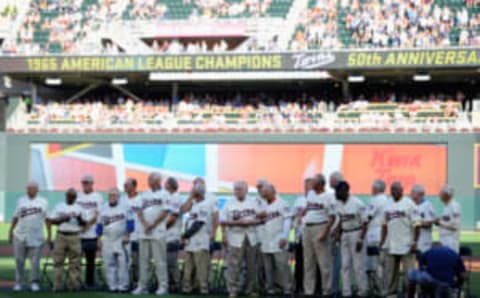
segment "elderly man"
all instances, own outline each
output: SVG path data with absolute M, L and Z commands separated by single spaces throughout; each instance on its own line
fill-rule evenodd
M 388 201 L 388 199 L 385 193 L 386 185 L 383 180 L 377 179 L 372 183 L 372 197 L 367 207 L 366 214 L 368 221 L 368 229 L 366 237 L 367 239 L 367 263 L 367 271 L 373 272 L 376 276 L 374 288 L 379 292 L 375 293 L 379 296 L 383 294 L 385 285 L 384 284 L 384 267 L 380 265 L 380 253 L 379 248 L 381 237 L 381 232 L 384 215 L 384 208 Z
M 111 292 L 126 292 L 129 288 L 129 282 L 128 261 L 129 253 L 130 235 L 134 230 L 134 221 L 132 212 L 128 205 L 119 203 L 120 195 L 120 191 L 116 188 L 111 188 L 108 194 L 108 204 L 105 204 L 100 210 L 96 231 L 98 238 L 103 236 L 102 249 L 102 254 L 105 273 L 108 287 Z
M 305 227 L 303 217 L 303 212 L 306 205 L 306 198 L 309 192 L 312 190 L 313 180 L 312 178 L 308 178 L 304 180 L 304 194 L 296 199 L 294 206 L 294 212 L 295 218 L 294 222 L 295 232 L 295 266 L 294 270 L 295 288 L 295 293 L 299 294 L 303 292 L 303 273 L 304 269 L 303 262 L 303 251 L 302 240 Z
M 85 281 L 87 288 L 93 288 L 95 285 L 95 261 L 97 249 L 97 237 L 95 229 L 96 227 L 98 213 L 100 208 L 103 204 L 103 200 L 100 194 L 94 191 L 94 178 L 90 175 L 85 175 L 81 181 L 83 192 L 78 193 L 77 204 L 86 212 L 89 219 L 86 224 L 82 229 L 82 251 L 86 260 Z
M 366 297 L 367 293 L 367 283 L 365 267 L 366 263 L 365 237 L 367 228 L 367 221 L 365 211 L 365 206 L 360 199 L 350 195 L 350 187 L 348 183 L 344 181 L 340 181 L 336 186 L 336 197 L 339 202 L 337 205 L 337 210 L 340 217 L 339 232 L 340 235 L 342 260 L 341 268 L 343 277 L 342 284 L 342 297 L 351 297 L 352 293 L 353 275 L 357 286 L 359 297 Z
M 265 282 L 265 273 L 263 256 L 261 248 L 261 244 L 260 239 L 263 239 L 264 235 L 265 228 L 263 223 L 259 223 L 256 227 L 257 239 L 259 239 L 256 249 L 257 278 L 258 285 L 263 285 Z M 262 193 L 263 188 L 271 183 L 266 179 L 258 179 L 256 186 L 258 197 L 257 195 L 256 201 L 259 208 L 263 210 L 267 206 L 266 200 L 263 196 L 263 191 Z M 259 290 L 262 291 L 261 287 Z
M 318 174 L 314 177 L 313 190 L 309 192 L 306 201 L 306 206 L 304 209 L 304 219 L 305 227 L 303 241 L 304 263 L 304 289 L 305 295 L 314 296 L 315 287 L 317 282 L 317 266 L 320 267 L 322 284 L 322 293 L 326 296 L 331 295 L 332 289 L 332 268 L 333 264 L 331 254 L 331 241 L 330 236 L 331 228 L 335 220 L 336 214 L 335 208 L 336 204 L 332 195 L 325 192 L 325 178 L 322 174 Z
M 262 195 L 268 203 L 265 207 L 264 228 L 263 237 L 260 239 L 261 243 L 261 249 L 265 271 L 266 290 L 268 295 L 275 295 L 275 281 L 282 287 L 284 295 L 291 295 L 292 287 L 292 279 L 291 272 L 288 261 L 289 257 L 288 252 L 288 242 L 292 219 L 292 214 L 287 204 L 280 198 L 276 195 L 276 191 L 273 185 L 269 184 L 262 187 Z
M 229 297 L 233 298 L 237 297 L 241 289 L 241 284 L 240 277 L 243 261 L 246 265 L 246 294 L 257 295 L 256 262 L 256 246 L 258 242 L 255 226 L 261 221 L 257 218 L 263 211 L 259 207 L 255 200 L 247 198 L 248 186 L 245 181 L 238 181 L 234 183 L 234 194 L 235 198 L 228 201 L 222 210 L 221 217 L 221 221 L 223 232 L 223 244 L 228 247 L 229 257 L 227 261 L 229 270 L 228 277 L 228 283 Z
M 181 233 L 182 225 L 181 208 L 184 203 L 178 191 L 178 183 L 176 179 L 172 177 L 168 177 L 164 184 L 167 195 L 167 203 L 169 207 L 170 216 L 167 222 L 167 231 L 166 235 L 167 245 L 167 263 L 169 286 L 169 292 L 177 292 L 180 282 L 180 274 L 177 261 L 180 248 Z
M 217 200 L 215 196 L 211 193 L 207 192 L 204 198 L 209 202 L 213 212 L 212 218 L 210 220 L 207 224 L 211 242 L 215 242 L 216 235 L 219 219 L 219 213 Z M 186 202 L 182 205 L 181 212 L 184 213 L 188 213 L 191 209 L 195 201 L 192 195 L 190 195 Z M 200 177 L 196 177 L 193 181 L 192 189 L 196 184 L 203 184 L 207 190 L 207 187 L 204 179 Z
M 205 295 L 209 293 L 208 280 L 209 256 L 210 236 L 208 232 L 207 224 L 212 214 L 212 209 L 209 202 L 205 198 L 206 190 L 204 184 L 196 184 L 191 192 L 195 202 L 189 214 L 185 232 L 182 237 L 182 240 L 185 244 L 185 263 L 183 283 L 183 292 L 189 295 L 192 291 L 192 273 L 194 272 L 197 281 L 200 287 L 200 293 Z
M 40 261 L 43 245 L 45 240 L 43 228 L 46 221 L 48 206 L 47 200 L 45 198 L 38 196 L 38 183 L 31 181 L 27 186 L 27 194 L 19 198 L 16 205 L 15 211 L 9 232 L 9 242 L 13 244 L 14 253 L 16 264 L 16 282 L 14 287 L 14 291 L 21 291 L 24 283 L 24 275 L 25 259 L 29 256 L 31 269 L 30 274 L 30 289 L 35 292 L 40 290 L 39 283 L 39 273 Z M 48 229 L 47 240 L 48 244 L 50 241 L 50 229 Z
M 443 245 L 448 247 L 458 253 L 460 244 L 461 216 L 461 208 L 459 204 L 453 199 L 454 191 L 453 187 L 446 185 L 441 189 L 440 196 L 441 201 L 445 204 L 441 217 L 436 219 L 434 223 L 439 227 L 440 241 Z
M 69 270 L 68 268 L 69 278 L 69 282 L 68 287 L 70 291 L 76 291 L 79 287 L 80 271 L 81 243 L 80 232 L 88 219 L 85 211 L 76 203 L 77 193 L 74 189 L 69 189 L 65 195 L 65 202 L 58 204 L 49 217 L 49 223 L 52 225 L 57 225 L 57 234 L 53 251 L 54 269 L 54 291 L 60 291 L 63 286 L 64 263 L 66 258 L 68 258 Z
M 158 287 L 156 291 L 156 295 L 163 295 L 167 294 L 168 284 L 168 277 L 166 260 L 167 256 L 166 241 L 166 223 L 170 208 L 167 204 L 167 196 L 161 187 L 161 180 L 162 178 L 160 173 L 155 172 L 149 175 L 148 182 L 150 189 L 145 191 L 141 196 L 138 203 L 140 209 L 137 213 L 138 219 L 140 223 L 139 230 L 139 280 L 137 288 L 131 293 L 137 295 L 146 294 L 148 285 L 150 265 L 153 257 L 155 272 L 158 283 Z
M 129 260 L 131 269 L 131 279 L 135 285 L 138 281 L 139 254 L 139 253 L 138 230 L 141 224 L 138 219 L 137 212 L 141 211 L 138 203 L 140 196 L 137 190 L 137 180 L 133 178 L 128 178 L 124 184 L 124 188 L 125 194 L 121 200 L 122 204 L 124 201 L 129 207 L 133 215 L 135 229 L 130 235 L 130 256 Z
M 403 186 L 398 182 L 393 182 L 390 188 L 391 190 L 392 199 L 387 204 L 384 209 L 384 219 L 382 229 L 381 241 L 380 246 L 385 247 L 387 251 L 386 260 L 386 267 L 388 286 L 387 295 L 395 296 L 398 289 L 398 281 L 400 269 L 402 263 L 405 276 L 404 280 L 406 284 L 408 271 L 415 267 L 415 255 L 417 250 L 417 246 L 419 234 L 419 230 L 418 221 L 415 215 L 415 206 L 412 200 L 403 197 Z M 388 243 L 385 242 L 388 238 Z
M 416 205 L 415 214 L 418 220 L 420 231 L 418 243 L 417 248 L 420 253 L 423 253 L 430 249 L 432 244 L 432 227 L 433 223 L 436 218 L 435 210 L 432 204 L 424 198 L 425 192 L 423 185 L 417 184 L 412 187 L 410 196 L 413 201 Z

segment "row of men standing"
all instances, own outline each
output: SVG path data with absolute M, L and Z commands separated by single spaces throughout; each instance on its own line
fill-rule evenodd
M 340 239 L 342 258 L 343 296 L 351 296 L 351 281 L 354 274 L 360 295 L 366 295 L 366 281 L 363 263 L 366 258 L 366 246 L 379 246 L 387 249 L 388 292 L 392 293 L 397 287 L 398 264 L 402 261 L 407 268 L 414 265 L 411 252 L 424 249 L 431 244 L 431 224 L 439 224 L 442 242 L 458 249 L 460 213 L 458 205 L 452 200 L 453 190 L 446 186 L 441 193 L 442 200 L 447 204 L 443 216 L 437 219 L 430 203 L 423 200 L 423 189 L 417 185 L 412 190 L 412 200 L 404 199 L 402 186 L 395 182 L 391 187 L 392 200 L 385 196 L 385 183 L 376 180 L 372 188 L 374 196 L 366 209 L 361 201 L 349 194 L 349 187 L 338 172 L 330 176 L 330 186 L 336 189 L 336 194 L 325 192 L 325 179 L 321 174 L 305 181 L 305 197 L 298 198 L 293 212 L 275 192 L 275 188 L 265 180 L 259 181 L 257 188 L 260 195 L 257 199 L 248 199 L 248 185 L 243 181 L 234 184 L 235 199 L 229 200 L 219 214 L 216 200 L 206 192 L 203 178 L 195 179 L 189 199 L 183 201 L 177 193 L 178 183 L 172 178 L 167 179 L 164 191 L 161 186 L 161 175 L 154 173 L 149 177 L 149 190 L 139 195 L 136 190 L 136 180 L 130 179 L 125 182 L 126 197 L 121 199 L 117 189 L 109 191 L 109 203 L 104 205 L 100 195 L 93 191 L 93 177 L 85 176 L 82 180 L 83 191 L 76 200 L 75 190 L 69 190 L 66 195 L 66 202 L 59 205 L 49 216 L 48 225 L 58 225 L 56 242 L 53 255 L 56 269 L 55 289 L 61 289 L 64 257 L 70 257 L 70 287 L 76 289 L 79 271 L 75 265 L 80 258 L 80 243 L 86 258 L 86 285 L 94 287 L 95 259 L 99 236 L 103 236 L 102 254 L 110 290 L 128 290 L 128 267 L 127 256 L 131 256 L 133 266 L 139 267 L 139 279 L 134 294 L 146 293 L 151 258 L 155 261 L 156 274 L 159 286 L 156 293 L 162 295 L 179 287 L 180 277 L 176 260 L 182 241 L 186 250 L 183 286 L 183 292 L 192 292 L 192 271 L 196 273 L 201 293 L 208 293 L 208 280 L 209 248 L 214 239 L 219 219 L 222 227 L 224 244 L 228 247 L 227 262 L 229 270 L 228 289 L 231 297 L 236 297 L 241 291 L 240 270 L 245 260 L 247 274 L 246 293 L 258 294 L 257 272 L 263 272 L 267 293 L 273 293 L 276 285 L 282 285 L 284 294 L 289 294 L 292 289 L 287 250 L 290 229 L 293 221 L 296 226 L 297 251 L 303 248 L 303 257 L 297 260 L 297 266 L 304 263 L 304 270 L 296 270 L 297 290 L 301 284 L 306 295 L 314 295 L 317 279 L 317 264 L 321 271 L 322 294 L 329 296 L 332 292 L 332 244 Z M 35 199 L 38 188 L 34 183 L 27 187 L 27 196 L 19 200 L 10 234 L 14 244 L 17 263 L 17 281 L 15 289 L 21 289 L 23 281 L 23 264 L 26 255 L 31 253 L 33 264 L 38 264 L 41 254 L 38 243 L 42 243 L 41 214 L 47 210 L 46 199 Z M 32 290 L 38 290 L 38 272 L 32 270 Z M 183 235 L 181 213 L 191 212 Z M 48 228 L 47 239 L 49 243 L 51 233 Z M 381 275 L 380 266 L 373 264 Z
M 386 186 L 382 180 L 375 180 L 372 186 L 372 197 L 367 205 L 349 193 L 350 187 L 338 171 L 330 175 L 329 184 L 335 190 L 335 194 L 325 191 L 326 178 L 321 175 L 305 180 L 305 195 L 297 199 L 294 209 L 297 215 L 296 236 L 297 249 L 296 258 L 296 284 L 304 286 L 304 292 L 308 295 L 314 295 L 317 276 L 317 268 L 321 269 L 321 285 L 337 284 L 332 279 L 333 266 L 332 247 L 338 240 L 340 244 L 342 287 L 343 298 L 352 296 L 352 283 L 354 279 L 358 289 L 357 296 L 367 296 L 367 285 L 366 268 L 377 273 L 376 288 L 381 292 L 376 294 L 384 296 L 395 295 L 398 288 L 399 273 L 401 263 L 406 274 L 415 267 L 415 258 L 418 253 L 424 253 L 432 247 L 432 227 L 437 224 L 440 234 L 440 242 L 458 253 L 461 224 L 459 204 L 453 200 L 453 188 L 447 185 L 442 188 L 439 197 L 445 205 L 441 216 L 437 217 L 432 204 L 424 198 L 426 190 L 420 185 L 414 185 L 411 190 L 410 197 L 404 197 L 402 184 L 395 182 L 390 185 L 390 197 L 385 194 Z M 328 296 L 332 294 L 333 286 L 322 286 L 322 294 Z M 367 251 L 376 251 L 380 253 L 367 257 Z M 403 280 L 407 282 L 407 275 Z

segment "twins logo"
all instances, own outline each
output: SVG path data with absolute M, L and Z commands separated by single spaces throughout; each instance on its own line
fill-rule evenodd
M 308 210 L 321 210 L 325 208 L 323 204 L 314 202 L 308 202 L 306 208 Z
M 341 214 L 341 216 L 340 216 L 342 221 L 351 221 L 355 219 L 356 217 L 356 215 L 354 214 Z
M 22 218 L 36 214 L 41 213 L 42 213 L 42 209 L 38 207 L 33 207 L 29 208 L 22 208 L 20 211 L 19 217 Z
M 148 200 L 144 200 L 143 202 L 142 209 L 144 209 L 148 208 L 152 206 L 159 206 L 163 205 L 163 200 L 158 198 L 153 198 L 155 199 Z
M 386 213 L 386 217 L 388 221 L 398 218 L 401 218 L 406 217 L 406 213 L 404 211 L 394 210 L 396 211 L 388 212 Z
M 97 202 L 93 201 L 81 201 L 77 202 L 77 204 L 86 209 L 96 209 L 97 207 Z
M 233 219 L 234 220 L 238 220 L 244 217 L 253 216 L 251 215 L 255 216 L 256 214 L 255 210 L 253 209 L 246 209 L 244 210 L 234 210 L 232 215 Z
M 123 214 L 115 214 L 117 215 L 108 216 L 104 216 L 102 217 L 102 221 L 104 224 L 106 226 L 116 222 L 125 219 L 125 215 Z
M 445 221 L 450 221 L 450 216 L 446 215 L 441 218 Z
M 272 211 L 274 212 L 267 213 L 265 220 L 265 221 L 269 221 L 276 218 L 281 216 L 281 213 L 278 211 Z

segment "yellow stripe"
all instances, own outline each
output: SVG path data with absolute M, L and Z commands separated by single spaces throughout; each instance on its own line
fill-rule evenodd
M 64 150 L 59 151 L 54 153 L 47 153 L 47 158 L 52 158 L 64 155 L 65 154 L 79 150 L 93 146 L 93 143 L 85 143 L 83 144 L 75 145 L 68 148 Z

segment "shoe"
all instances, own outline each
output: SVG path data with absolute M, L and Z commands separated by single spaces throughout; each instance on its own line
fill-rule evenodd
M 19 292 L 17 291 L 22 291 L 22 285 L 19 284 L 15 284 L 14 288 L 13 286 L 13 291 Z
M 140 295 L 149 293 L 143 288 L 137 287 L 136 289 L 131 292 L 131 294 L 136 295 Z
M 31 290 L 32 292 L 36 292 L 40 291 L 40 288 L 38 284 L 36 283 L 32 283 L 31 286 Z
M 230 293 L 228 297 L 231 298 L 238 298 L 237 294 L 235 294 L 231 293 L 231 295 Z
M 160 288 L 162 287 L 158 288 L 156 292 L 155 291 L 155 295 L 159 296 L 168 294 L 168 291 L 164 288 Z

